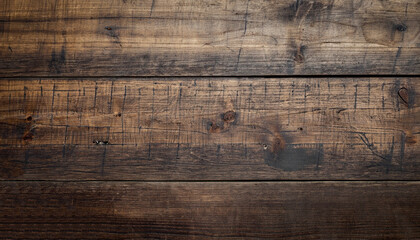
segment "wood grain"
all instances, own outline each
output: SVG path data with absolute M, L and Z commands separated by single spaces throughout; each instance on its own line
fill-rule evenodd
M 420 180 L 420 150 L 418 140 L 420 129 L 420 114 L 418 102 L 420 91 L 420 78 L 297 78 L 293 79 L 271 78 L 104 78 L 100 79 L 4 79 L 0 81 L 0 179 L 52 180 L 84 180 L 88 179 L 129 180 L 301 180 L 395 179 Z
M 420 184 L 416 182 L 273 182 L 257 183 L 253 182 L 189 183 L 86 182 L 15 182 L 0 182 L 0 233 L 2 238 L 25 239 L 131 239 L 135 238 L 172 239 L 373 239 L 414 239 L 420 236 Z
M 53 0 L 37 1 L 27 0 L 2 0 L 0 4 L 0 76 L 194 76 L 297 75 L 420 74 L 420 4 L 418 0 L 368 0 L 342 1 L 318 0 L 314 1 L 238 0 L 95 0 L 88 1 L 80 0 L 57 1 Z

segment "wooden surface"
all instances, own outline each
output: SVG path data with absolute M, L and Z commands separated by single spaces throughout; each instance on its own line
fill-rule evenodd
M 420 2 L 415 0 L 91 0 L 0 0 L 0 239 L 420 239 L 420 36 Z
M 420 74 L 420 4 L 418 0 L 343 0 L 339 1 L 321 0 L 314 1 L 240 0 L 93 0 L 89 1 L 79 0 L 58 1 L 54 0 L 37 1 L 27 0 L 1 0 L 0 5 L 0 76 L 190 76 L 303 75 L 416 74 Z
M 72 239 L 110 239 L 115 238 L 138 239 L 271 239 L 409 239 L 420 234 L 420 199 L 418 194 L 420 186 L 418 182 L 318 182 L 212 183 L 146 183 L 124 182 L 0 182 L 0 234 L 2 238 L 45 239 L 49 238 Z
M 51 179 L 83 180 L 90 179 L 127 180 L 194 180 L 331 179 L 404 179 L 419 180 L 420 167 L 419 163 L 420 151 L 418 140 L 420 129 L 420 113 L 418 105 L 420 86 L 420 78 L 314 78 L 310 79 L 234 78 L 179 78 L 129 79 L 105 78 L 101 79 L 66 79 L 34 80 L 4 79 L 0 81 L 0 134 L 0 155 L 3 161 L 0 177 L 6 179 L 46 180 Z

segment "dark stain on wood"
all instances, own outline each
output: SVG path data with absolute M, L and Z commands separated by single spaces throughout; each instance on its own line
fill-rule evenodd
M 323 159 L 323 148 L 322 144 L 318 145 L 314 148 L 309 148 L 296 145 L 292 144 L 293 138 L 285 136 L 277 132 L 268 138 L 272 138 L 271 143 L 263 144 L 264 150 L 264 160 L 267 165 L 276 168 L 281 169 L 285 171 L 297 171 L 302 170 L 310 166 L 315 166 L 318 168 Z
M 398 24 L 395 26 L 398 31 L 403 32 L 407 30 L 407 26 L 403 23 L 399 23 L 401 24 Z
M 316 149 L 296 147 L 290 146 L 286 146 L 285 148 L 275 152 L 273 151 L 265 151 L 264 155 L 265 163 L 269 166 L 281 169 L 285 171 L 297 171 L 302 170 L 310 166 L 315 166 L 322 162 L 323 156 L 322 147 Z
M 0 178 L 5 179 L 15 179 L 24 174 L 24 163 L 23 161 L 10 158 L 10 154 L 15 154 L 12 152 L 8 151 L 0 150 L 0 165 L 1 163 L 0 172 Z
M 32 141 L 34 137 L 36 126 L 35 122 L 32 118 L 32 116 L 29 116 L 25 119 L 26 121 L 24 129 L 24 134 L 23 132 L 22 140 L 24 140 L 26 142 Z M 21 129 L 23 128 L 21 127 L 17 127 Z
M 207 127 L 206 127 L 209 133 L 220 133 L 223 129 L 224 131 L 224 122 L 219 122 L 207 121 Z
M 315 20 L 318 17 L 323 14 L 323 11 L 330 11 L 334 5 L 332 3 L 324 4 L 323 2 L 319 1 L 298 0 L 293 3 L 287 7 L 279 10 L 279 18 L 283 20 L 294 21 L 308 20 L 309 21 Z
M 1 35 L 3 35 L 5 31 L 5 26 L 4 26 L 6 22 L 5 20 L 1 19 L 0 22 L 0 31 Z
M 55 49 L 53 48 L 51 55 L 51 59 L 48 66 L 50 71 L 50 72 L 59 74 L 62 72 L 62 68 L 65 64 L 66 62 L 66 50 L 64 45 L 61 47 L 61 51 L 57 57 L 57 55 Z
M 294 53 L 294 59 L 297 64 L 300 64 L 304 62 L 305 61 L 304 52 L 306 48 L 306 46 L 302 45 L 299 47 L 297 47 L 297 49 Z
M 2 167 L 0 170 L 0 177 L 3 179 L 14 179 L 24 174 L 23 165 L 22 163 L 17 162 L 13 162 L 5 160 L 3 160 L 2 163 Z

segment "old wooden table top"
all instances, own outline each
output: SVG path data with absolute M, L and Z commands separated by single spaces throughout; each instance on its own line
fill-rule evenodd
M 283 0 L 43 0 L 1 0 L 0 5 L 0 239 L 420 239 L 420 60 L 420 2 L 416 0 Z

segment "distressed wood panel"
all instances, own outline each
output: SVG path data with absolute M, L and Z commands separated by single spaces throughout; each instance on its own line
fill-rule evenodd
M 1 163 L 0 178 L 8 179 L 46 180 L 50 179 L 165 180 L 226 180 L 355 179 L 419 179 L 420 173 L 418 136 L 420 132 L 420 114 L 418 104 L 420 89 L 420 78 L 311 78 L 282 79 L 260 78 L 154 78 L 132 79 L 105 78 L 101 79 L 24 79 L 4 79 L 0 81 L 0 149 Z
M 82 239 L 130 239 L 135 238 L 176 239 L 332 239 L 417 239 L 420 235 L 420 184 L 416 182 L 273 182 L 259 183 L 254 182 L 194 183 L 147 183 L 125 182 L 6 182 L 0 183 L 0 233 L 3 238 L 24 239 L 37 238 Z
M 0 76 L 169 76 L 173 75 L 194 76 L 233 75 L 237 76 L 256 75 L 398 74 L 420 74 L 420 4 L 418 0 L 369 0 L 341 1 L 319 0 L 314 1 L 240 0 L 105 0 L 34 1 L 28 0 L 2 0 L 0 4 Z

